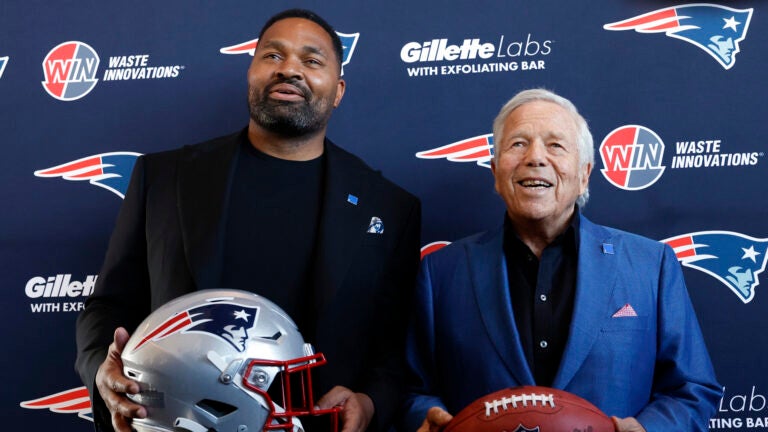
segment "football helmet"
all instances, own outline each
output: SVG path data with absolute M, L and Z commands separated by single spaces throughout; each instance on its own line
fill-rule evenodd
M 338 430 L 338 407 L 322 410 L 315 407 L 311 377 L 313 369 L 327 362 L 321 353 L 314 353 L 311 345 L 305 342 L 293 320 L 279 307 L 267 299 L 249 292 L 230 289 L 208 289 L 182 296 L 160 307 L 143 321 L 126 344 L 122 356 L 124 374 L 139 383 L 141 392 L 127 397 L 147 408 L 147 418 L 133 420 L 132 427 L 139 432 L 259 432 L 263 430 L 304 431 L 298 416 L 326 416 L 332 431 Z

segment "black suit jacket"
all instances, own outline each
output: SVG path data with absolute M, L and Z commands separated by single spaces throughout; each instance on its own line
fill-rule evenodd
M 370 430 L 386 428 L 400 400 L 401 348 L 406 317 L 403 305 L 412 288 L 419 261 L 420 203 L 415 197 L 387 180 L 356 157 L 325 140 L 326 182 L 313 275 L 315 299 L 320 311 L 314 331 L 317 350 L 324 353 L 329 362 L 314 375 L 318 397 L 335 385 L 342 385 L 367 394 L 373 399 L 377 411 Z M 137 161 L 96 286 L 77 322 L 77 369 L 92 398 L 95 422 L 98 430 L 111 430 L 110 415 L 93 384 L 96 372 L 104 358 L 115 328 L 122 325 L 132 332 L 149 313 L 175 297 L 200 289 L 220 287 L 224 233 L 229 191 L 243 132 L 179 149 L 142 156 Z M 384 234 L 366 233 L 369 223 L 374 215 L 384 222 Z M 358 197 L 357 205 L 347 202 L 350 194 Z M 259 276 L 254 274 L 255 287 Z

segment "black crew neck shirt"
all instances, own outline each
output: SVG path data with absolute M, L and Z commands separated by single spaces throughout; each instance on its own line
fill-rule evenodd
M 311 275 L 322 200 L 324 172 L 324 155 L 310 161 L 291 161 L 273 157 L 255 149 L 244 135 L 242 141 L 229 198 L 224 245 L 224 257 L 222 279 L 223 287 L 247 290 L 263 296 L 279 305 L 309 337 L 314 327 L 314 302 L 312 292 Z

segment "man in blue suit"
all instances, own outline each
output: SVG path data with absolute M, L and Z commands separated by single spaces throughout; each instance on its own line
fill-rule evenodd
M 458 411 L 480 397 L 509 386 L 538 385 L 562 389 L 586 398 L 612 417 L 617 431 L 705 431 L 721 393 L 676 257 L 670 248 L 658 242 L 591 222 L 578 211 L 588 198 L 588 179 L 594 163 L 593 141 L 586 123 L 571 102 L 544 89 L 521 91 L 503 107 L 493 124 L 495 151 L 492 167 L 496 189 L 506 204 L 505 224 L 497 229 L 462 239 L 424 258 L 419 275 L 408 338 L 409 387 L 404 422 L 406 431 L 440 431 Z

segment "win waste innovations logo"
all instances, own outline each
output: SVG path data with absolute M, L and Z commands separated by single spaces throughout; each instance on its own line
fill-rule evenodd
M 101 61 L 97 51 L 86 43 L 78 41 L 68 41 L 55 46 L 44 58 L 42 64 L 44 79 L 42 86 L 49 95 L 58 100 L 68 102 L 78 100 L 89 94 L 95 87 L 99 81 L 99 68 Z M 154 66 L 150 64 L 150 58 L 149 54 L 109 56 L 106 68 L 101 76 L 101 81 L 118 81 L 177 78 L 185 67 L 180 65 Z
M 97 72 L 100 61 L 98 54 L 90 45 L 77 41 L 68 41 L 54 47 L 45 57 L 42 63 L 45 80 L 41 83 L 48 94 L 61 101 L 71 101 L 79 99 L 88 94 L 98 83 Z

